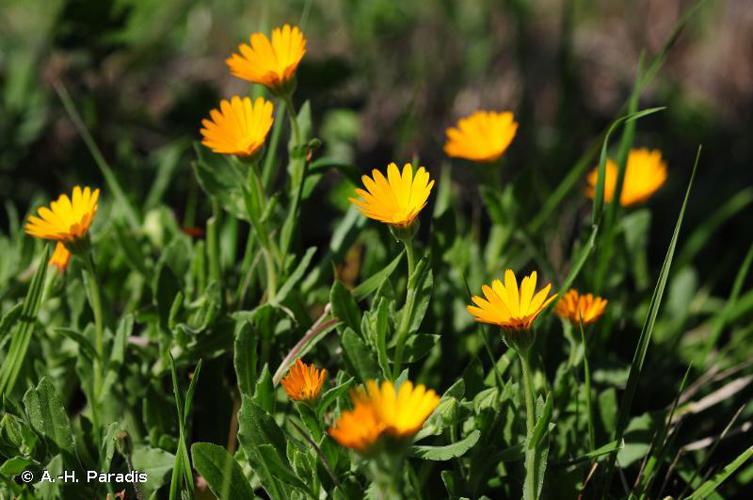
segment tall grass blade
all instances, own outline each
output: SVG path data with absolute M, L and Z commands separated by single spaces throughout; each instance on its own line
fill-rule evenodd
M 753 445 L 743 452 L 712 478 L 701 485 L 696 491 L 692 493 L 689 499 L 702 499 L 706 498 L 715 492 L 717 488 L 733 474 L 753 456 Z
M 101 172 L 109 189 L 113 194 L 127 221 L 131 229 L 136 229 L 139 225 L 139 218 L 136 210 L 128 199 L 111 167 L 105 159 L 77 110 L 70 95 L 64 85 L 60 81 L 55 81 L 53 86 L 71 120 L 79 133 Z
M 630 415 L 630 411 L 635 396 L 643 365 L 648 349 L 668 279 L 672 262 L 688 201 L 692 188 L 701 154 L 701 147 L 699 146 L 694 163 L 689 183 L 686 190 L 682 206 L 676 222 L 674 230 L 660 273 L 658 280 L 649 305 L 647 316 L 641 331 L 629 372 L 627 385 L 620 404 L 615 435 L 615 441 L 622 441 Z M 616 456 L 612 456 L 608 465 L 605 485 L 608 489 L 614 470 Z

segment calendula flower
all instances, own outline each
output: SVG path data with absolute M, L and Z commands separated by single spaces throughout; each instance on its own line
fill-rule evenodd
M 287 85 L 294 77 L 296 70 L 306 51 L 306 41 L 300 28 L 287 25 L 273 30 L 271 40 L 264 33 L 255 33 L 250 36 L 250 44 L 239 44 L 239 53 L 234 53 L 226 62 L 234 76 L 255 83 L 262 84 L 274 92 L 285 91 Z
M 372 406 L 366 403 L 356 403 L 353 410 L 343 412 L 333 426 L 329 428 L 328 432 L 340 445 L 357 451 L 360 453 L 366 454 L 375 446 L 382 434 L 385 428 L 384 423 L 380 420 L 378 415 Z
M 466 159 L 476 162 L 491 162 L 499 159 L 509 146 L 515 136 L 518 126 L 511 112 L 477 111 L 467 117 L 461 118 L 455 127 L 451 127 L 446 130 L 447 140 L 444 147 L 444 151 L 448 156 Z
M 356 189 L 356 193 L 360 198 L 348 198 L 359 210 L 365 216 L 385 223 L 397 228 L 405 228 L 411 225 L 416 217 L 426 204 L 434 183 L 425 168 L 421 166 L 413 175 L 413 168 L 410 163 L 405 164 L 401 173 L 395 163 L 389 163 L 387 170 L 387 178 L 375 168 L 372 172 L 373 179 L 366 175 L 362 176 L 362 181 L 366 189 Z
M 476 306 L 467 306 L 468 311 L 476 321 L 496 325 L 505 330 L 520 331 L 529 330 L 532 324 L 541 312 L 556 298 L 556 294 L 549 296 L 552 284 L 548 284 L 536 293 L 537 275 L 535 271 L 523 279 L 519 289 L 514 271 L 507 269 L 504 276 L 504 284 L 499 280 L 494 280 L 491 286 L 485 285 L 481 287 L 485 298 L 473 295 L 472 300 Z
M 53 266 L 57 268 L 60 273 L 63 273 L 67 268 L 71 258 L 71 254 L 62 242 L 57 242 L 55 248 L 54 252 L 49 260 L 48 264 Z
M 373 380 L 367 382 L 365 389 L 356 390 L 351 395 L 355 409 L 343 413 L 334 426 L 329 429 L 329 434 L 343 446 L 365 453 L 373 450 L 383 436 L 388 436 L 399 441 L 405 441 L 414 436 L 420 429 L 439 403 L 440 399 L 436 392 L 421 385 L 414 386 L 410 381 L 403 382 L 397 391 L 391 381 L 377 382 Z
M 391 381 L 383 381 L 380 386 L 376 381 L 372 380 L 367 382 L 365 391 L 356 393 L 355 398 L 361 402 L 372 406 L 385 426 L 385 433 L 400 438 L 410 438 L 418 432 L 439 403 L 440 399 L 434 390 L 428 389 L 422 385 L 413 386 L 412 382 L 408 381 L 403 382 L 397 391 Z
M 298 401 L 306 401 L 308 402 L 316 400 L 320 394 L 327 375 L 326 369 L 317 369 L 313 364 L 308 365 L 298 359 L 281 381 L 282 385 L 290 399 Z
M 573 289 L 568 291 L 558 302 L 555 307 L 555 313 L 562 318 L 567 320 L 576 325 L 582 324 L 587 325 L 596 322 L 603 314 L 607 305 L 608 301 L 602 298 L 589 293 L 581 296 L 578 291 Z
M 65 193 L 56 200 L 51 202 L 49 207 L 40 207 L 37 212 L 38 216 L 30 216 L 25 227 L 25 232 L 34 237 L 62 242 L 69 250 L 85 238 L 98 209 L 99 189 L 83 188 L 76 186 L 70 198 Z
M 632 149 L 628 155 L 622 190 L 619 203 L 623 206 L 628 206 L 644 202 L 649 198 L 665 183 L 667 176 L 667 165 L 662 159 L 660 150 Z M 613 200 L 616 187 L 618 167 L 610 158 L 605 165 L 604 194 L 604 200 L 609 203 Z M 586 193 L 589 198 L 594 198 L 598 179 L 598 166 L 588 174 Z
M 203 119 L 201 133 L 203 137 L 202 144 L 211 149 L 216 153 L 233 155 L 245 157 L 253 155 L 262 148 L 273 122 L 273 104 L 261 97 L 253 101 L 247 97 L 242 98 L 235 96 L 229 101 L 225 100 L 221 101 L 219 110 L 215 109 L 210 111 L 210 119 Z

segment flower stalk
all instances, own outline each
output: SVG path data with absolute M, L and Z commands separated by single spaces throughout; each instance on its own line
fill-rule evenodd
M 414 275 L 415 273 L 415 251 L 411 233 L 414 232 L 409 230 L 409 235 L 401 240 L 405 247 L 408 264 L 408 278 L 406 288 L 406 297 L 396 337 L 396 346 L 393 367 L 393 378 L 397 378 L 400 374 L 404 349 L 410 329 L 410 323 L 414 308 L 416 295 Z
M 537 460 L 537 451 L 535 446 L 531 446 L 535 427 L 535 401 L 534 392 L 530 362 L 530 349 L 518 349 L 518 353 L 520 358 L 523 377 L 524 398 L 526 410 L 526 427 L 527 431 L 525 455 L 525 475 L 524 500 L 535 500 L 537 496 L 536 493 L 536 481 L 538 465 Z

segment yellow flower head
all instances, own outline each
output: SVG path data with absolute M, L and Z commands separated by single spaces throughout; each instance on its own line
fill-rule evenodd
M 55 201 L 51 202 L 49 208 L 43 207 L 38 209 L 38 216 L 30 216 L 25 227 L 25 232 L 33 237 L 57 241 L 68 244 L 73 244 L 85 237 L 96 214 L 98 206 L 99 190 L 86 187 L 82 190 L 81 186 L 76 186 L 73 191 L 71 199 L 64 193 Z
M 327 375 L 326 369 L 317 369 L 313 364 L 308 365 L 298 359 L 281 381 L 282 385 L 290 399 L 298 401 L 313 401 L 317 399 L 320 394 Z
M 523 279 L 519 289 L 514 271 L 509 269 L 505 271 L 504 284 L 499 280 L 494 280 L 492 286 L 484 285 L 482 289 L 485 299 L 478 296 L 471 297 L 476 306 L 467 306 L 468 311 L 476 321 L 496 325 L 506 330 L 529 330 L 532 324 L 540 313 L 556 298 L 556 293 L 548 297 L 551 287 L 550 283 L 536 293 L 537 275 L 535 271 Z
M 620 201 L 621 206 L 628 206 L 644 202 L 649 198 L 665 183 L 667 176 L 667 165 L 662 159 L 660 150 L 650 150 L 644 148 L 640 149 L 632 149 L 628 156 Z M 607 160 L 605 167 L 604 200 L 610 203 L 613 199 L 617 181 L 618 166 L 611 160 Z M 598 166 L 588 174 L 586 194 L 589 198 L 594 198 L 598 179 Z
M 70 251 L 66 248 L 64 244 L 60 242 L 57 242 L 53 253 L 48 263 L 48 264 L 56 267 L 61 274 L 66 270 L 68 265 L 70 261 L 71 255 Z
M 558 302 L 555 307 L 555 313 L 562 318 L 567 320 L 576 325 L 582 323 L 584 325 L 595 323 L 603 314 L 607 305 L 608 301 L 600 297 L 590 294 L 580 295 L 577 290 L 573 290 L 568 291 Z
M 384 381 L 379 385 L 375 380 L 367 381 L 366 388 L 355 391 L 351 394 L 355 409 L 343 413 L 328 433 L 343 446 L 365 453 L 371 451 L 384 435 L 403 441 L 412 438 L 420 429 L 439 403 L 440 397 L 432 390 L 428 390 L 422 385 L 415 386 L 409 381 L 403 382 L 397 392 L 392 382 Z
M 501 157 L 512 141 L 515 136 L 518 126 L 511 112 L 477 111 L 467 117 L 461 118 L 455 127 L 451 127 L 446 130 L 447 140 L 444 147 L 445 153 L 451 157 L 462 158 L 477 162 L 492 162 Z
M 264 143 L 273 121 L 273 107 L 272 103 L 259 96 L 253 103 L 249 97 L 242 98 L 235 96 L 229 101 L 225 100 L 221 101 L 219 110 L 215 109 L 210 111 L 211 119 L 203 119 L 201 133 L 203 137 L 202 144 L 211 149 L 216 153 L 243 156 L 250 156 L 260 150 Z
M 286 24 L 281 28 L 274 29 L 270 40 L 264 33 L 253 33 L 250 38 L 250 44 L 239 44 L 239 53 L 234 53 L 226 62 L 234 76 L 255 83 L 259 83 L 274 91 L 283 90 L 295 75 L 296 70 L 306 51 L 306 41 L 300 29 Z
M 402 175 L 395 163 L 389 163 L 387 170 L 387 178 L 375 168 L 372 172 L 373 179 L 366 175 L 362 176 L 362 181 L 366 189 L 356 189 L 356 193 L 360 198 L 348 198 L 366 217 L 377 220 L 398 228 L 405 228 L 411 225 L 416 217 L 426 204 L 434 183 L 425 168 L 421 166 L 413 175 L 413 166 L 409 163 L 404 165 Z

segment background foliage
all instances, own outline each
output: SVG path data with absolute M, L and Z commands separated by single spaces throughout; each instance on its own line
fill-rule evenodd
M 552 316 L 541 320 L 536 384 L 553 394 L 545 495 L 558 498 L 586 488 L 586 495 L 685 495 L 694 491 L 727 497 L 742 496 L 753 477 L 750 463 L 752 294 L 749 284 L 753 146 L 748 136 L 753 110 L 753 17 L 745 0 L 704 1 L 675 40 L 672 34 L 692 5 L 682 1 L 590 2 L 576 0 L 430 1 L 349 0 L 272 2 L 164 0 L 4 0 L 0 15 L 0 189 L 5 211 L 0 239 L 0 343 L 4 366 L 10 363 L 10 339 L 28 330 L 32 338 L 15 387 L 4 399 L 0 433 L 2 491 L 50 497 L 103 493 L 82 485 L 19 485 L 13 478 L 24 469 L 148 470 L 151 479 L 139 495 L 214 491 L 211 468 L 236 452 L 231 499 L 256 494 L 305 496 L 336 488 L 289 421 L 304 421 L 270 379 L 290 349 L 330 304 L 339 323 L 306 357 L 331 371 L 330 398 L 318 411 L 326 423 L 345 406 L 350 384 L 383 373 L 367 331 L 382 307 L 395 315 L 407 281 L 399 246 L 386 229 L 363 219 L 347 204 L 359 172 L 418 157 L 438 181 L 418 237 L 430 268 L 416 326 L 410 376 L 445 395 L 412 458 L 411 495 L 503 498 L 520 496 L 522 415 L 514 359 L 496 333 L 475 326 L 464 309 L 469 293 L 507 268 L 540 270 L 558 291 L 590 242 L 592 205 L 582 194 L 584 171 L 597 163 L 604 132 L 625 111 L 637 77 L 659 69 L 634 103 L 636 109 L 667 108 L 635 121 L 634 138 L 618 129 L 609 145 L 613 154 L 627 142 L 661 149 L 669 165 L 669 182 L 646 206 L 616 215 L 614 249 L 605 251 L 604 225 L 574 285 L 609 298 L 608 315 L 588 332 L 597 446 L 589 446 L 578 332 L 566 332 Z M 224 168 L 196 142 L 200 120 L 223 97 L 257 91 L 228 74 L 223 60 L 250 32 L 297 22 L 307 35 L 309 49 L 299 70 L 296 96 L 301 124 L 324 142 L 306 188 L 294 255 L 274 304 L 266 303 L 254 251 L 246 250 L 247 224 L 234 218 L 232 184 L 200 175 Z M 22 235 L 24 214 L 76 183 L 102 186 L 104 198 L 93 230 L 97 264 L 107 303 L 109 386 L 103 445 L 95 445 L 86 411 L 91 321 L 77 262 L 62 276 L 36 276 L 45 246 Z M 479 107 L 514 110 L 521 126 L 492 190 L 485 188 L 476 166 L 443 158 L 444 128 Z M 357 498 L 368 486 L 358 462 L 323 436 L 323 447 L 345 494 Z M 699 144 L 703 151 L 670 272 L 662 269 Z M 113 193 L 75 124 L 74 108 L 125 192 L 127 205 Z M 640 337 L 647 353 L 632 405 L 621 404 Z M 273 156 L 270 193 L 284 191 L 287 132 Z M 641 335 L 656 282 L 667 279 L 663 302 L 649 335 Z M 35 322 L 28 319 L 27 290 L 45 290 Z M 219 233 L 219 269 L 211 270 L 206 233 Z M 259 474 L 258 457 L 271 457 L 277 480 Z M 274 435 L 262 438 L 245 427 L 267 421 Z M 717 488 L 713 480 L 730 463 L 736 472 Z M 616 453 L 618 467 L 608 487 L 604 471 Z M 625 418 L 625 443 L 613 440 Z M 192 468 L 203 481 L 179 478 Z M 481 339 L 487 334 L 498 371 Z M 225 187 L 212 192 L 208 180 Z

